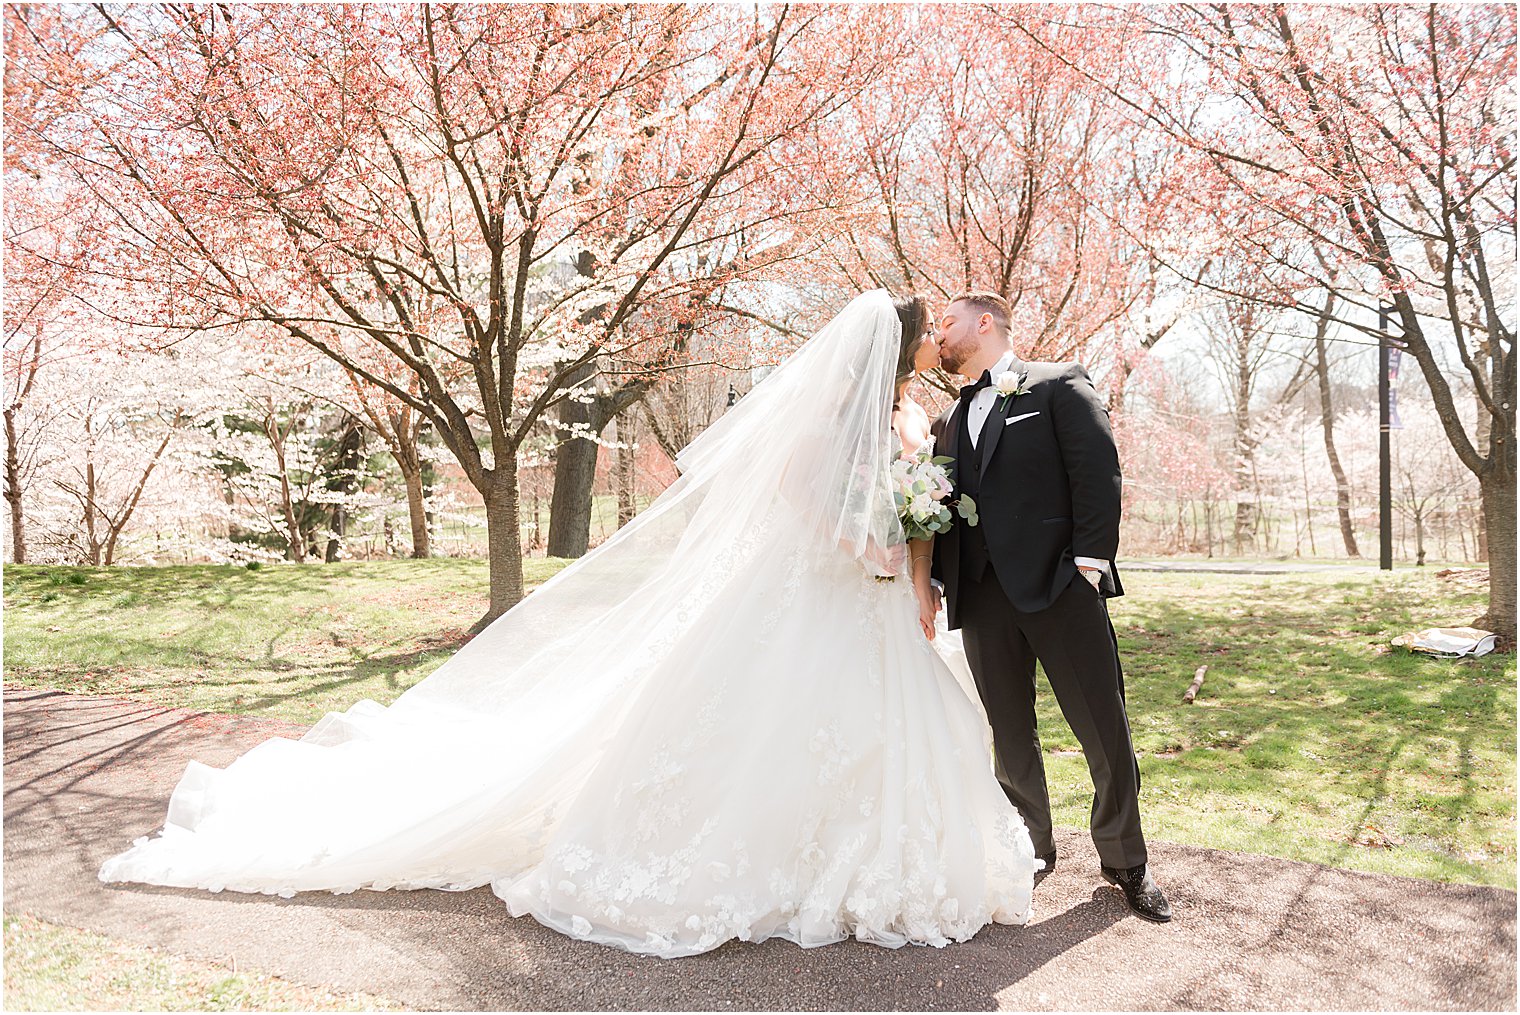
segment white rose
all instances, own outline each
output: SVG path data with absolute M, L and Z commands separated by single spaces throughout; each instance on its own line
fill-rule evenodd
M 999 374 L 995 379 L 994 383 L 997 390 L 1000 394 L 1007 395 L 1013 394 L 1019 387 L 1019 376 L 1017 372 L 1011 371 L 1006 371 Z
M 910 505 L 910 510 L 915 517 L 922 518 L 929 516 L 936 510 L 936 502 L 926 493 L 922 493 L 914 497 Z

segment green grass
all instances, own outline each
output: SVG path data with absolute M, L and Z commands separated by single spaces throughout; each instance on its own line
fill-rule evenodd
M 404 1010 L 400 1004 L 373 995 L 336 993 L 233 967 L 174 956 L 157 950 L 127 945 L 90 932 L 54 925 L 26 915 L 8 914 L 4 917 L 5 1009 L 9 1011 L 349 1011 Z
M 190 565 L 148 568 L 6 566 L 4 570 L 5 620 L 5 680 L 12 685 L 62 687 L 74 691 L 141 698 L 171 706 L 262 715 L 308 723 L 365 697 L 388 703 L 463 645 L 466 630 L 487 610 L 488 568 L 483 560 L 436 559 L 266 566 L 256 571 L 233 565 Z M 525 559 L 525 579 L 530 587 L 548 579 L 568 562 L 551 558 Z
M 1355 869 L 1515 887 L 1515 656 L 1456 661 L 1435 660 L 1387 647 L 1396 634 L 1432 626 L 1464 626 L 1484 610 L 1484 597 L 1421 571 L 1364 576 L 1314 575 L 1254 576 L 1129 573 L 1128 596 L 1110 604 L 1126 672 L 1127 703 L 1142 773 L 1142 809 L 1151 838 L 1314 861 Z M 1076 744 L 1042 680 L 1040 718 L 1055 820 L 1064 826 L 1086 826 L 1092 785 Z M 1199 665 L 1209 665 L 1198 701 L 1188 706 L 1180 700 Z
M 1463 626 L 1483 611 L 1483 592 L 1435 578 L 1429 568 L 1381 574 L 1242 575 L 1129 572 L 1126 597 L 1111 603 L 1125 664 L 1129 711 L 1142 770 L 1142 809 L 1150 838 L 1452 881 L 1515 886 L 1515 656 L 1443 662 L 1387 648 L 1390 637 L 1425 626 Z M 240 568 L 195 566 L 142 569 L 6 567 L 6 683 L 132 697 L 177 706 L 311 721 L 365 697 L 388 703 L 448 657 L 485 608 L 486 566 L 482 561 L 444 559 Z M 1092 787 L 1074 738 L 1042 680 L 1040 720 L 1056 822 L 1067 827 L 1086 827 Z M 529 583 L 545 580 L 566 562 L 530 558 Z M 1180 701 L 1196 667 L 1210 667 L 1196 704 Z

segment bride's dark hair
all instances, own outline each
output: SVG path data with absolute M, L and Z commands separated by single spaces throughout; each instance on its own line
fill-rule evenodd
M 903 381 L 914 372 L 914 362 L 919 348 L 928 332 L 929 326 L 928 304 L 925 297 L 915 294 L 903 297 L 894 297 L 892 302 L 902 326 L 900 350 L 894 382 L 894 394 Z

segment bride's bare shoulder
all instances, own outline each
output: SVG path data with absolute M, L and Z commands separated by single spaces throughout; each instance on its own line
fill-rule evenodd
M 894 416 L 900 419 L 912 421 L 927 428 L 930 418 L 927 412 L 922 406 L 911 398 L 905 395 L 900 401 Z
M 905 395 L 899 403 L 893 417 L 893 425 L 901 439 L 905 449 L 915 449 L 928 439 L 930 432 L 930 421 L 926 411 L 922 406 Z

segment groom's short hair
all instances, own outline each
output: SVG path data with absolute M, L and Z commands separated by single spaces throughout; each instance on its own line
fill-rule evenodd
M 989 291 L 968 291 L 955 296 L 951 302 L 966 302 L 975 308 L 978 314 L 985 313 L 991 314 L 995 322 L 1006 332 L 1011 330 L 1012 312 L 1011 304 L 999 294 Z

